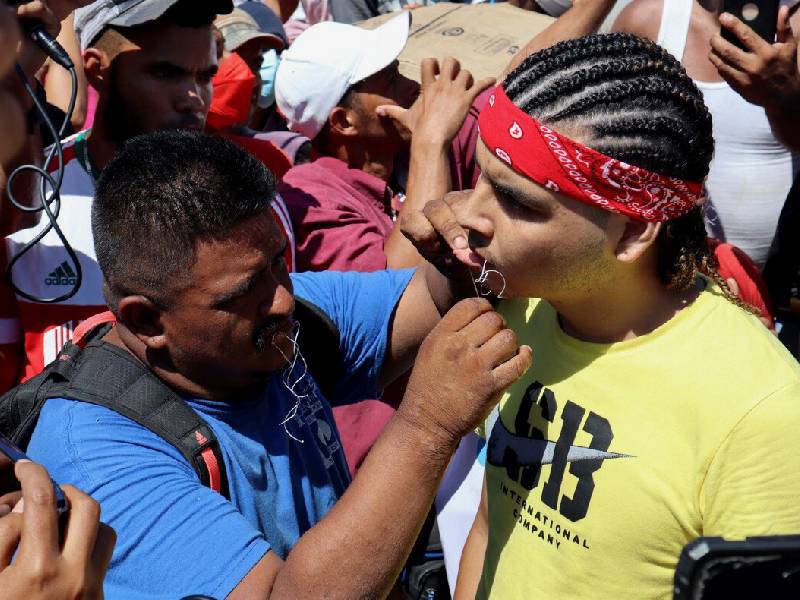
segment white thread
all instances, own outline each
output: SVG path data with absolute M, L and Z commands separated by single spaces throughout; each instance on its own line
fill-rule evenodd
M 506 288 L 506 280 L 502 273 L 494 269 L 487 269 L 488 260 L 485 260 L 482 267 L 481 272 L 477 278 L 472 281 L 477 295 L 480 296 L 490 296 L 495 294 L 488 283 L 490 275 L 494 273 L 502 280 L 502 288 L 500 292 L 495 295 L 500 299 Z
M 288 430 L 288 423 L 297 416 L 301 402 L 309 398 L 309 392 L 313 393 L 314 387 L 308 373 L 307 363 L 300 350 L 297 340 L 299 333 L 300 324 L 294 320 L 293 333 L 291 337 L 282 332 L 275 333 L 272 337 L 271 344 L 289 364 L 283 369 L 282 382 L 289 392 L 295 397 L 296 401 L 281 423 L 286 434 L 294 440 L 302 444 L 304 440 L 297 437 Z M 287 356 L 277 343 L 275 338 L 279 335 L 284 337 L 293 345 L 293 357 Z M 299 374 L 292 380 L 293 372 L 300 361 Z M 303 393 L 298 392 L 298 386 L 302 383 L 304 384 Z

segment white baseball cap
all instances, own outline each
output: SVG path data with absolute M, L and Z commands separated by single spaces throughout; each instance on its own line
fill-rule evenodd
M 74 12 L 74 28 L 79 38 L 81 47 L 84 51 L 106 27 L 113 25 L 124 27 L 131 27 L 153 21 L 162 16 L 172 5 L 176 4 L 179 0 L 98 0 L 86 6 L 78 9 Z M 231 12 L 233 8 L 232 0 L 211 0 L 209 5 L 218 14 L 226 14 Z
M 340 101 L 350 86 L 382 70 L 398 58 L 407 41 L 411 16 L 408 10 L 372 30 L 330 21 L 315 24 L 302 33 L 282 55 L 275 82 L 275 93 L 277 106 L 286 119 L 291 130 L 313 139 L 322 129 L 331 111 Z

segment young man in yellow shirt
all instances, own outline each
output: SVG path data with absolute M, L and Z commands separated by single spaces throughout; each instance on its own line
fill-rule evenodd
M 650 42 L 621 33 L 567 41 L 529 57 L 496 88 L 479 120 L 481 135 L 476 156 L 483 173 L 474 192 L 450 195 L 407 217 L 403 227 L 412 239 L 444 237 L 439 255 L 430 257 L 430 244 L 419 249 L 447 270 L 456 258 L 485 275 L 477 279 L 503 297 L 496 310 L 534 354 L 533 367 L 507 391 L 483 429 L 487 442 L 485 485 L 481 505 L 462 557 L 457 598 L 669 598 L 680 549 L 697 536 L 739 537 L 800 532 L 798 455 L 800 451 L 800 367 L 768 330 L 731 295 L 709 252 L 701 217 L 702 187 L 713 152 L 710 117 L 700 93 L 674 58 Z

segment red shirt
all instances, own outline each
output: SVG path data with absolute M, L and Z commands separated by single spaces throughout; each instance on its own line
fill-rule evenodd
M 322 157 L 312 162 L 296 166 L 287 172 L 278 188 L 290 212 L 296 240 L 296 271 L 328 270 L 365 272 L 385 269 L 387 264 L 383 246 L 394 226 L 392 216 L 392 193 L 384 180 L 360 170 L 351 169 L 342 161 L 329 157 Z M 386 389 L 383 401 L 371 400 L 348 406 L 334 407 L 333 411 L 350 468 L 353 475 L 393 413 L 402 396 L 405 383 L 399 382 Z M 461 129 L 451 145 L 450 168 L 452 187 L 456 190 L 473 188 L 479 174 L 474 155 L 478 136 L 477 116 L 491 94 L 489 89 L 476 98 Z

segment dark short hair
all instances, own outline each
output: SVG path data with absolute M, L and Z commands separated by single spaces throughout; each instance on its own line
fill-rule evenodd
M 144 294 L 162 306 L 169 306 L 171 292 L 182 287 L 194 262 L 196 245 L 200 241 L 225 238 L 238 225 L 255 216 L 269 213 L 269 206 L 276 190 L 273 174 L 258 160 L 234 144 L 220 137 L 175 130 L 169 130 L 142 135 L 129 140 L 103 171 L 98 181 L 92 212 L 92 229 L 97 260 L 107 285 L 106 298 L 113 311 L 120 296 L 136 293 Z

